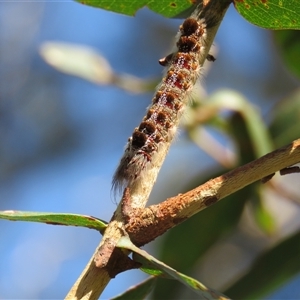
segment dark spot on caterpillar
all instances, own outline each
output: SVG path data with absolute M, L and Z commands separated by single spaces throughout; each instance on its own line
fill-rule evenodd
M 179 88 L 182 88 L 182 83 L 184 79 L 184 74 L 183 76 L 180 72 L 176 72 L 170 71 L 167 75 L 165 80 L 166 82 L 166 84 L 170 84 L 175 86 Z
M 177 7 L 176 3 L 172 2 L 171 4 L 170 2 L 170 6 L 174 8 Z
M 162 97 L 164 94 L 163 92 L 159 91 L 155 94 L 155 95 L 153 99 L 152 100 L 152 104 L 157 104 L 160 100 L 161 102 Z
M 174 94 L 170 92 L 164 92 L 158 91 L 153 99 L 153 104 L 157 104 L 160 103 L 167 106 L 172 109 L 175 98 Z
M 175 73 L 168 72 L 170 73 L 166 78 L 166 84 L 175 86 L 176 87 L 180 89 L 187 90 L 189 86 L 185 81 L 185 77 L 182 73 L 178 72 L 173 72 Z
M 143 121 L 147 121 L 145 120 L 150 119 L 155 111 L 154 109 L 150 108 L 147 112 L 146 116 L 144 117 Z
M 157 133 L 154 139 L 154 142 L 157 143 L 157 144 L 163 140 L 162 136 L 158 133 Z
M 179 102 L 175 104 L 174 108 L 177 112 L 178 111 L 181 109 L 182 105 L 180 102 Z
M 150 135 L 155 132 L 155 124 L 152 124 L 154 123 L 147 121 L 145 121 L 140 124 L 139 129 L 140 131 L 145 133 L 149 135 Z
M 192 61 L 192 57 L 187 53 L 177 53 L 175 57 L 174 58 L 174 63 L 178 66 L 182 68 L 189 69 L 187 70 L 191 69 Z
M 157 121 L 162 124 L 164 124 L 166 120 L 166 114 L 162 112 L 159 112 L 157 115 Z
M 182 35 L 189 36 L 196 33 L 199 27 L 199 25 L 198 23 L 195 19 L 189 18 L 185 20 L 181 26 L 180 29 L 182 33 Z
M 166 102 L 169 104 L 173 103 L 175 99 L 175 96 L 172 94 L 174 93 L 168 92 L 164 94 L 165 96 Z
M 142 148 L 143 150 L 146 154 L 150 154 L 154 151 L 155 151 L 157 147 L 156 146 L 153 142 L 152 143 L 148 143 Z M 148 160 L 150 160 L 150 157 L 148 155 L 147 158 L 149 158 Z
M 133 147 L 136 148 L 140 148 L 145 145 L 145 144 L 147 140 L 147 136 L 143 133 L 137 130 L 135 130 L 132 136 L 132 142 L 131 142 Z
M 181 36 L 177 44 L 178 48 L 180 52 L 197 52 L 200 50 L 200 46 L 198 44 L 196 39 L 189 37 Z

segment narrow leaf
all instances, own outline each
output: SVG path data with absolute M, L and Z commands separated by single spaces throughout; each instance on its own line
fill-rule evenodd
M 140 249 L 130 242 L 129 238 L 123 237 L 118 242 L 117 246 L 123 248 L 128 249 L 145 258 L 158 269 L 162 271 L 166 276 L 171 277 L 176 280 L 182 283 L 202 297 L 199 299 L 230 299 L 219 292 L 208 288 L 198 281 L 177 271 L 160 261 L 156 259 L 145 251 Z
M 0 211 L 0 219 L 5 219 L 13 221 L 23 221 L 36 222 L 54 225 L 63 225 L 85 227 L 97 230 L 103 233 L 106 228 L 106 222 L 97 218 L 91 216 L 79 215 L 77 214 L 59 213 L 37 212 L 21 211 L 8 210 L 6 211 Z
M 142 264 L 141 268 L 140 266 L 140 270 L 141 270 L 147 274 L 152 275 L 158 277 L 169 279 L 173 279 L 173 278 L 158 268 L 147 259 L 146 258 L 135 253 L 133 253 L 133 259 L 138 262 Z
M 253 210 L 253 215 L 256 222 L 256 223 L 263 232 L 269 235 L 271 235 L 275 232 L 276 228 L 276 224 L 274 219 L 272 215 L 267 209 L 264 204 L 263 199 L 263 191 L 264 187 L 262 185 L 258 185 L 253 191 L 251 197 L 251 201 L 250 203 Z

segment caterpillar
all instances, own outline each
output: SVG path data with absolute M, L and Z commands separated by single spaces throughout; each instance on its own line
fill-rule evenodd
M 207 28 L 215 26 L 216 21 L 214 15 L 208 16 L 205 15 L 206 10 L 203 6 L 203 4 L 199 4 L 194 13 L 180 25 L 176 45 L 176 50 L 159 61 L 160 64 L 167 67 L 165 74 L 154 95 L 152 102 L 147 111 L 146 115 L 138 127 L 136 127 L 125 148 L 125 152 L 113 177 L 112 186 L 113 190 L 120 190 L 125 187 L 134 185 L 143 174 L 143 172 L 154 166 L 156 154 L 160 151 L 160 147 L 163 143 L 170 142 L 173 138 L 177 129 L 179 121 L 188 102 L 189 95 L 199 76 L 201 67 L 200 62 L 200 58 L 204 56 L 207 30 Z M 216 60 L 212 55 L 208 54 L 206 58 L 210 61 Z

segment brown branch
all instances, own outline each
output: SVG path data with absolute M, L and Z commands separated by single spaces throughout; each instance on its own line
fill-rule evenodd
M 258 159 L 216 178 L 210 180 L 204 184 L 186 193 L 170 198 L 163 202 L 144 209 L 137 209 L 133 210 L 126 226 L 126 230 L 135 245 L 140 246 L 150 242 L 152 240 L 161 235 L 169 229 L 177 225 L 193 215 L 233 193 L 252 183 L 290 166 L 300 162 L 300 138 L 287 146 L 276 150 Z
M 65 298 L 67 300 L 79 299 L 83 300 L 94 299 L 98 299 L 100 295 L 110 281 L 110 277 L 108 273 L 105 269 L 97 268 L 94 262 L 94 255 L 98 252 L 97 248 L 94 254 L 80 276 L 75 283 Z

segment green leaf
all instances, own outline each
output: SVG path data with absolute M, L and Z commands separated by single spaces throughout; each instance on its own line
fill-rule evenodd
M 132 251 L 138 254 L 134 256 L 134 259 L 138 261 L 138 257 L 140 256 L 144 258 L 156 268 L 162 271 L 162 273 L 180 282 L 188 287 L 198 294 L 201 298 L 199 299 L 228 299 L 227 297 L 220 293 L 214 290 L 208 288 L 198 281 L 177 271 L 160 261 L 156 259 L 145 251 L 140 249 L 133 244 L 127 237 L 123 237 L 118 241 L 117 247 L 124 248 Z
M 152 264 L 146 259 L 140 256 L 139 257 L 135 257 L 135 254 L 133 257 L 135 261 L 142 263 L 142 267 L 140 267 L 141 270 L 146 273 L 150 275 L 163 277 L 168 278 L 170 279 L 171 277 L 170 276 L 166 276 L 163 272 Z
M 231 296 L 234 299 L 261 299 L 265 296 L 281 286 L 287 282 L 300 272 L 300 232 L 297 233 L 289 237 L 262 255 L 255 261 L 247 274 L 238 280 L 235 284 L 225 291 L 226 294 Z
M 273 137 L 274 143 L 276 147 L 280 147 L 291 142 L 299 137 L 300 115 L 300 90 L 297 90 L 292 94 L 288 97 L 282 100 L 279 104 L 275 106 L 272 113 L 273 119 L 270 125 L 270 132 Z
M 189 0 L 161 0 L 157 1 L 149 0 L 117 0 L 113 1 L 109 0 L 75 0 L 81 3 L 87 5 L 127 15 L 131 16 L 135 15 L 138 10 L 144 7 L 147 7 L 151 10 L 163 16 L 171 18 L 178 17 L 187 17 L 193 10 L 193 6 L 195 1 Z
M 102 233 L 105 231 L 107 224 L 106 222 L 97 218 L 90 216 L 81 215 L 64 213 L 56 213 L 38 212 L 18 211 L 10 210 L 5 211 L 0 211 L 0 219 L 5 219 L 13 221 L 23 221 L 36 222 L 54 225 L 63 225 L 85 227 L 97 230 Z
M 278 46 L 284 62 L 285 62 L 285 64 L 289 69 L 293 73 L 300 78 L 300 57 L 299 59 L 300 51 L 300 31 L 291 30 L 288 30 L 284 31 L 275 31 L 274 33 L 275 41 Z
M 300 0 L 234 0 L 234 4 L 238 12 L 247 20 L 252 23 L 256 25 L 264 28 L 277 30 L 280 29 L 300 29 Z
M 132 287 L 125 292 L 120 295 L 113 298 L 110 299 L 112 300 L 138 300 L 143 299 L 150 293 L 154 286 L 157 279 L 154 277 L 149 277 L 144 281 L 137 285 L 133 287 Z
M 262 193 L 264 188 L 263 185 L 257 185 L 255 191 L 254 189 L 251 197 L 251 201 L 253 212 L 254 218 L 256 222 L 256 223 L 263 232 L 269 235 L 273 234 L 275 232 L 276 228 L 275 220 L 271 214 L 266 208 L 262 200 Z

